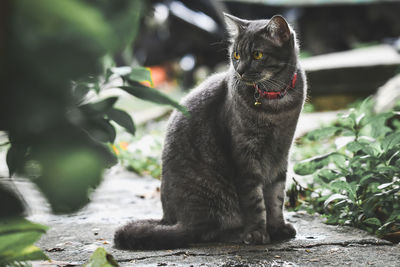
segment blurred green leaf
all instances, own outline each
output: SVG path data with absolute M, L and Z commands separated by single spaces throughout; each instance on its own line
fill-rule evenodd
M 107 119 L 99 118 L 94 118 L 87 121 L 84 126 L 85 129 L 94 140 L 105 143 L 110 142 L 108 143 L 113 143 L 116 137 L 116 131 L 115 129 L 110 123 Z
M 385 136 L 385 137 L 382 141 L 381 146 L 383 151 L 386 151 L 391 149 L 395 146 L 400 144 L 400 132 L 395 132 Z
M 348 197 L 344 195 L 340 194 L 333 194 L 324 202 L 324 206 L 325 208 L 332 202 L 338 200 L 347 199 Z
M 84 206 L 89 200 L 89 192 L 99 184 L 102 178 L 103 164 L 103 160 L 97 152 L 91 148 L 77 147 L 55 147 L 50 144 L 35 151 L 35 156 L 42 165 L 42 175 L 33 181 L 37 184 L 49 201 L 54 212 L 59 213 L 72 212 Z
M 342 130 L 338 127 L 330 126 L 332 127 L 326 127 L 314 130 L 308 133 L 305 137 L 307 139 L 313 141 L 320 140 L 326 138 L 331 137 L 335 135 L 341 131 Z
M 351 200 L 355 201 L 357 197 L 356 193 L 356 189 L 354 185 L 345 181 L 341 180 L 336 180 L 331 182 L 331 188 L 333 188 L 343 194 L 345 194 L 341 191 L 345 191 L 348 195 Z
M 111 109 L 117 101 L 119 97 L 112 97 L 105 99 L 96 103 L 91 103 L 80 106 L 80 109 L 87 114 L 91 116 L 102 116 Z
M 114 259 L 112 255 L 107 253 L 105 249 L 101 247 L 98 247 L 91 256 L 89 262 L 83 265 L 83 267 L 118 267 L 119 265 Z
M 330 163 L 332 162 L 336 162 L 341 164 L 345 162 L 346 158 L 345 156 L 341 154 L 336 152 L 332 152 L 324 155 L 314 157 L 300 162 L 295 164 L 294 169 L 295 173 L 301 175 L 308 175 L 313 173 L 319 169 L 320 169 L 326 166 Z
M 177 102 L 166 95 L 155 89 L 148 87 L 144 86 L 138 82 L 134 81 L 128 79 L 129 86 L 120 86 L 120 88 L 124 90 L 130 94 L 139 98 L 145 100 L 160 104 L 173 106 L 186 115 L 188 115 L 189 114 L 187 110 L 184 106 L 182 106 Z
M 377 218 L 369 218 L 363 221 L 364 225 L 365 224 L 374 226 L 379 227 L 382 225 L 379 219 Z
M 135 127 L 134 123 L 132 119 L 128 113 L 122 110 L 116 109 L 115 108 L 107 111 L 107 113 L 106 113 L 109 119 L 115 122 L 125 129 L 130 133 L 133 135 L 135 134 Z
M 153 85 L 153 83 L 150 69 L 138 66 L 135 66 L 134 68 L 133 66 L 131 72 L 127 76 L 130 80 L 139 82 L 146 81 L 150 82 L 151 85 Z
M 12 218 L 0 218 L 0 265 L 15 261 L 38 260 L 48 260 L 47 256 L 36 247 L 32 245 L 35 242 L 47 231 L 48 227 L 38 224 L 33 223 L 23 218 L 16 217 Z
M 356 153 L 360 151 L 362 151 L 366 154 L 371 156 L 375 156 L 379 153 L 378 152 L 371 144 L 371 142 L 363 141 L 352 141 L 346 145 L 346 148 L 350 151 Z

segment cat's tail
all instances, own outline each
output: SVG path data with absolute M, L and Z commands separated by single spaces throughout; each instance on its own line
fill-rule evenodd
M 183 247 L 192 241 L 191 234 L 186 230 L 180 224 L 170 225 L 163 224 L 161 220 L 142 220 L 131 222 L 117 230 L 114 236 L 114 243 L 117 248 L 130 250 L 143 249 L 167 249 Z

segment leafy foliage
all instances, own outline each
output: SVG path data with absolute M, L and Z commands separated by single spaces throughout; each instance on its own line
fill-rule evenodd
M 295 208 L 303 208 L 325 214 L 327 218 L 327 223 L 334 224 L 343 224 L 355 226 L 391 240 L 400 241 L 400 143 L 399 112 L 373 113 L 373 100 L 367 99 L 357 108 L 350 109 L 348 113 L 340 115 L 336 122 L 331 126 L 315 130 L 307 134 L 301 142 L 307 146 L 318 146 L 322 143 L 327 142 L 335 143 L 337 147 L 328 152 L 297 163 L 294 167 L 294 171 L 300 175 L 312 175 L 314 181 L 306 186 L 302 186 L 296 182 L 288 192 L 290 205 Z
M 12 218 L 0 219 L 0 266 L 14 262 L 15 262 L 31 260 L 48 260 L 47 256 L 38 248 L 32 245 L 40 238 L 40 236 L 47 231 L 48 227 L 38 224 L 32 223 L 22 218 L 14 217 Z
M 87 263 L 82 266 L 87 267 L 117 267 L 119 266 L 117 262 L 116 262 L 111 254 L 108 254 L 104 248 L 98 247 L 95 251 L 90 258 L 88 263 Z
M 118 97 L 113 96 L 103 99 L 97 94 L 103 88 L 112 86 L 116 79 L 121 80 L 120 86 L 131 95 L 161 104 L 166 104 L 185 111 L 178 103 L 154 89 L 143 85 L 139 82 L 147 81 L 152 84 L 150 71 L 141 67 L 126 67 L 127 72 L 123 74 L 118 72 L 119 68 L 113 68 L 111 55 L 122 54 L 123 50 L 130 49 L 138 28 L 141 11 L 144 7 L 143 1 L 116 0 L 112 1 L 100 0 L 39 0 L 35 1 L 5 0 L 0 5 L 0 38 L 1 44 L 0 80 L 2 87 L 0 101 L 0 130 L 7 133 L 10 143 L 6 159 L 10 175 L 19 174 L 30 179 L 37 185 L 48 200 L 54 212 L 59 213 L 71 212 L 80 208 L 88 202 L 91 189 L 96 187 L 101 181 L 104 169 L 116 163 L 117 159 L 109 148 L 117 136 L 114 123 L 123 127 L 131 134 L 135 134 L 135 125 L 128 113 L 115 107 Z M 13 216 L 22 216 L 22 201 L 0 184 L 0 200 L 12 201 L 8 207 L 1 207 L 0 211 L 1 219 Z M 4 258 L 5 261 L 22 260 L 24 255 L 42 255 L 34 247 L 11 246 L 14 258 Z M 35 233 L 20 233 L 28 243 L 40 234 L 37 230 Z

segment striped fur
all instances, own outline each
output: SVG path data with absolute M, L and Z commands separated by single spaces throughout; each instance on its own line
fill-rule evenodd
M 170 119 L 162 157 L 162 176 L 161 195 L 164 215 L 161 221 L 152 220 L 131 222 L 117 231 L 115 237 L 116 246 L 123 249 L 160 249 L 182 247 L 195 242 L 226 241 L 238 241 L 250 244 L 262 244 L 274 239 L 293 237 L 296 232 L 290 224 L 286 224 L 282 213 L 288 156 L 297 122 L 306 94 L 306 83 L 304 74 L 297 62 L 298 48 L 294 32 L 280 16 L 269 20 L 249 21 L 227 16 L 228 23 L 232 32 L 230 52 L 239 51 L 241 55 L 240 62 L 232 58 L 229 70 L 210 77 L 191 92 L 183 101 L 191 115 L 187 116 L 175 111 Z M 289 83 L 295 72 L 299 75 L 295 88 L 290 90 L 284 98 L 277 100 L 261 99 L 262 106 L 254 107 L 254 87 L 239 77 L 238 72 L 245 65 L 243 76 L 256 80 L 260 78 L 259 85 L 274 91 Z M 253 49 L 263 51 L 265 57 L 256 62 L 252 58 Z

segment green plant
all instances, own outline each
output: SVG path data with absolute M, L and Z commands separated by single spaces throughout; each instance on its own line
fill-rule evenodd
M 152 131 L 151 133 L 147 133 L 144 135 L 136 135 L 133 139 L 126 141 L 122 141 L 112 146 L 115 153 L 123 166 L 129 170 L 134 172 L 142 176 L 145 175 L 149 175 L 157 179 L 161 179 L 161 156 L 163 132 L 157 131 Z
M 295 164 L 294 169 L 295 173 L 304 176 L 312 175 L 312 182 L 306 186 L 302 186 L 296 181 L 292 188 L 288 191 L 290 206 L 297 208 L 303 208 L 325 214 L 328 224 L 341 224 L 355 226 L 389 239 L 399 241 L 400 225 L 400 130 L 398 126 L 400 113 L 395 110 L 383 113 L 373 113 L 373 100 L 367 99 L 357 108 L 350 109 L 348 113 L 340 115 L 334 125 L 314 130 L 303 137 L 303 144 L 315 146 L 328 142 L 336 146 L 328 146 L 329 150 L 324 153 Z
M 31 245 L 39 239 L 41 235 L 47 231 L 48 227 L 38 224 L 36 224 L 22 218 L 16 217 L 12 217 L 0 221 L 0 266 L 3 266 L 7 264 L 10 266 L 20 261 L 33 260 L 47 260 L 47 257 L 38 247 Z
M 119 265 L 115 260 L 112 255 L 107 253 L 105 249 L 101 247 L 98 247 L 94 252 L 87 263 L 82 266 L 85 267 L 118 267 Z
M 115 0 L 111 1 L 103 0 L 38 0 L 34 1 L 14 0 L 6 0 L 0 2 L 0 82 L 1 86 L 0 99 L 0 131 L 6 132 L 9 140 L 6 144 L 8 150 L 6 159 L 10 175 L 17 174 L 30 179 L 35 183 L 49 201 L 53 211 L 57 213 L 73 212 L 89 202 L 89 192 L 101 182 L 104 169 L 117 162 L 115 157 L 108 145 L 114 142 L 116 134 L 114 123 L 119 124 L 133 135 L 136 127 L 129 115 L 124 111 L 114 107 L 118 97 L 111 97 L 104 99 L 95 96 L 92 101 L 87 101 L 87 94 L 94 94 L 111 82 L 112 77 L 122 80 L 118 87 L 134 96 L 157 103 L 171 105 L 184 112 L 186 111 L 178 103 L 154 89 L 143 85 L 139 82 L 147 80 L 151 82 L 150 71 L 140 67 L 128 67 L 122 74 L 120 68 L 112 68 L 110 61 L 111 56 L 129 50 L 137 32 L 141 12 L 144 7 L 144 1 Z M 20 197 L 0 184 L 0 203 L 8 203 L 0 207 L 0 240 L 6 235 L 4 223 L 12 217 L 23 217 L 23 205 Z M 17 259 L 33 260 L 23 246 L 10 247 L 15 255 L 25 255 Z M 23 234 L 22 229 L 15 229 L 15 233 Z

